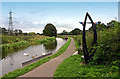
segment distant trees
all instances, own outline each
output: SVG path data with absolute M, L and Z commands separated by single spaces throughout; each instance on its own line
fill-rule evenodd
M 64 30 L 59 34 L 62 35 L 68 35 L 70 33 L 68 32 L 65 30 Z
M 14 32 L 17 37 L 18 34 L 22 34 L 22 30 L 20 29 L 15 29 Z
M 33 32 L 29 32 L 29 35 L 35 35 L 37 33 Z
M 98 31 L 111 28 L 115 27 L 114 23 L 115 24 L 117 24 L 119 23 L 114 20 L 110 20 L 112 21 L 106 24 L 108 25 L 103 24 L 105 23 L 98 24 L 96 27 L 97 32 Z M 89 31 L 92 31 L 93 29 L 93 27 L 91 27 L 90 26 Z
M 7 29 L 5 28 L 1 28 L 2 34 L 4 35 L 8 33 Z
M 82 34 L 82 30 L 78 29 L 80 28 L 76 28 L 69 33 L 71 35 L 78 35 Z
M 67 30 L 62 30 L 64 31 L 59 34 L 60 35 L 78 35 L 82 34 L 82 30 L 78 29 L 80 28 L 75 28 L 75 29 L 69 32 L 65 31 Z
M 53 24 L 49 23 L 45 26 L 45 27 L 43 31 L 43 35 L 50 36 L 57 36 L 57 32 L 56 28 Z

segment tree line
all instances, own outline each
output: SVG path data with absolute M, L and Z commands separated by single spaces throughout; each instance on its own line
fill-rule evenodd
M 77 35 L 82 34 L 82 30 L 78 29 L 80 28 L 75 28 L 75 29 L 69 32 L 68 32 L 64 30 L 60 33 L 57 33 L 57 29 L 56 28 L 53 24 L 49 23 L 44 27 L 43 33 L 39 34 L 41 33 L 29 32 L 30 33 L 25 33 L 20 29 L 16 29 L 12 31 L 14 32 L 10 35 L 17 35 L 15 36 L 20 35 L 26 35 L 24 36 L 29 35 L 40 35 L 53 36 L 57 36 L 57 34 L 60 35 Z M 4 27 L 1 28 L 0 26 L 0 31 L 2 34 L 3 35 L 9 35 L 9 29 L 7 29 Z
M 15 36 L 20 35 L 26 35 L 24 36 L 29 35 L 40 35 L 53 36 L 57 36 L 57 34 L 60 35 L 78 35 L 82 34 L 82 30 L 81 30 L 78 28 L 73 29 L 72 31 L 68 32 L 65 30 L 64 29 L 61 33 L 57 33 L 57 29 L 56 28 L 53 24 L 49 23 L 44 27 L 43 33 L 40 34 L 40 33 L 31 32 L 27 33 L 23 33 L 21 29 L 17 29 L 13 30 L 13 35 L 17 35 Z M 113 23 L 116 21 L 112 20 L 111 22 L 107 23 L 107 25 L 106 25 L 103 23 L 102 22 L 99 26 L 98 24 L 96 28 L 97 30 L 98 31 L 102 30 L 106 28 L 107 28 L 107 29 L 115 26 L 114 25 Z M 1 28 L 0 26 L 0 32 L 4 35 L 8 35 L 9 33 L 8 34 L 9 29 L 4 28 L 6 27 Z M 89 30 L 86 31 L 92 31 L 93 27 L 90 27 Z

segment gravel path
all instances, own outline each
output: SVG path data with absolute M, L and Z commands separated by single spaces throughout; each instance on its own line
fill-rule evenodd
M 26 77 L 51 77 L 51 79 L 54 75 L 54 73 L 57 67 L 62 61 L 70 56 L 74 53 L 76 48 L 75 45 L 74 41 L 75 40 L 71 39 L 71 42 L 69 46 L 65 52 L 59 56 L 55 58 L 54 58 L 40 66 L 25 74 L 17 78 L 17 79 L 21 79 L 22 77 L 22 79 Z

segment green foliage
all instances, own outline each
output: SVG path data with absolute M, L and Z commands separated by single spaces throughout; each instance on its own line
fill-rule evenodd
M 82 64 L 82 60 L 81 55 L 75 55 L 73 56 L 72 56 L 66 59 L 59 65 L 54 74 L 54 78 L 63 77 L 74 77 L 72 78 L 77 77 L 75 78 L 83 77 L 81 78 L 88 77 L 86 78 L 90 77 L 88 78 L 98 77 L 96 78 L 100 77 L 98 78 L 102 77 L 100 78 L 107 77 L 114 77 L 119 78 L 119 72 L 117 71 L 113 71 L 113 70 L 112 68 L 118 69 L 116 68 L 118 67 L 113 66 L 115 67 L 111 67 L 113 68 L 110 67 L 107 67 L 103 65 L 92 65 L 88 64 L 86 65 Z
M 108 65 L 113 64 L 111 63 L 120 59 L 120 41 L 119 43 L 120 39 L 119 35 L 120 33 L 120 25 L 119 25 L 115 23 L 114 26 L 117 26 L 112 28 L 106 29 L 102 30 L 104 31 L 99 31 L 98 34 L 98 46 L 93 47 L 96 48 L 96 53 L 95 54 L 92 62 L 96 63 L 97 64 L 103 64 Z
M 1 45 L 2 47 L 2 52 L 4 53 L 5 52 L 9 52 L 13 50 L 16 50 L 20 48 L 23 48 L 30 45 L 27 41 L 20 41 L 20 42 L 9 44 L 5 44 Z
M 52 55 L 45 58 L 41 59 L 38 61 L 25 67 L 21 69 L 14 70 L 13 72 L 9 72 L 9 73 L 4 75 L 2 78 L 3 79 L 9 78 L 10 79 L 15 79 L 15 78 L 28 72 L 39 66 L 53 58 L 54 58 L 60 55 L 65 52 L 69 45 L 71 41 L 71 39 L 69 39 L 58 51 L 58 52 Z
M 82 34 L 82 30 L 78 29 L 80 28 L 75 28 L 75 29 L 69 32 L 68 32 L 65 30 L 64 30 L 59 34 L 62 35 L 78 35 Z
M 12 53 L 19 50 L 27 47 L 30 46 L 30 45 L 31 44 L 26 41 L 21 41 L 16 43 L 6 44 L 0 45 L 0 46 L 2 49 L 2 58 L 5 58 L 7 55 L 8 54 Z
M 86 39 L 88 50 L 90 50 L 92 46 L 94 35 L 93 37 L 93 32 L 89 32 L 88 34 L 87 32 Z
M 70 33 L 68 32 L 65 30 L 64 30 L 59 34 L 62 35 L 68 35 Z
M 82 34 L 82 31 L 80 29 L 76 28 L 69 33 L 71 35 L 78 35 Z
M 76 48 L 76 51 L 80 50 L 80 48 L 82 44 L 82 35 L 70 35 L 70 38 L 71 36 L 74 40 Z
M 22 35 L 14 36 L 5 35 L 1 35 L 2 39 L 2 44 L 10 43 L 14 43 L 22 41 L 27 41 L 31 43 L 32 42 L 36 40 L 43 39 L 47 37 L 48 36 L 38 35 L 26 36 Z
M 35 35 L 37 33 L 33 32 L 29 32 L 29 35 Z
M 54 42 L 55 41 L 55 37 L 47 37 L 47 38 L 36 40 L 37 45 L 38 44 L 42 44 L 45 43 Z
M 46 25 L 43 31 L 43 34 L 47 36 L 57 36 L 57 32 L 56 27 L 52 24 L 50 23 Z
M 43 44 L 44 43 L 54 42 L 55 41 L 55 37 L 51 37 L 41 36 L 12 36 L 2 35 L 3 43 L 5 44 L 0 45 L 0 46 L 2 49 L 2 58 L 5 58 L 7 55 L 15 52 L 25 48 L 31 45 Z

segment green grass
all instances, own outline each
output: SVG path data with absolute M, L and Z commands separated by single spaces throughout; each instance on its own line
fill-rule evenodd
M 97 65 L 88 64 L 86 65 L 80 64 L 85 61 L 83 60 L 85 59 L 81 58 L 82 52 L 81 55 L 78 55 L 72 56 L 66 59 L 59 65 L 54 74 L 54 78 L 68 78 L 68 77 L 72 79 L 74 78 L 81 79 L 85 78 L 86 79 L 86 78 L 91 79 L 91 78 L 93 79 L 94 76 L 94 78 L 98 78 L 100 79 L 109 77 L 109 79 L 116 77 L 114 78 L 119 79 L 120 75 L 119 76 L 120 72 L 120 71 L 119 71 L 117 66 L 116 65 L 114 66 L 113 64 L 113 66 Z M 81 40 L 83 38 L 80 38 L 75 39 L 76 38 L 74 35 L 73 39 L 74 38 L 74 40 L 76 48 L 79 48 L 80 47 L 79 43 L 79 39 Z
M 115 77 L 119 78 L 118 75 L 119 77 L 119 72 L 117 70 L 113 70 L 111 67 L 107 67 L 103 65 L 89 65 L 91 64 L 86 65 L 82 65 L 80 64 L 82 61 L 82 59 L 80 55 L 74 55 L 76 56 L 72 56 L 66 59 L 60 64 L 56 70 L 56 72 L 54 74 L 54 78 L 67 77 L 100 77 L 98 78 L 103 77 Z
M 35 41 L 36 40 L 44 39 L 45 38 L 49 36 L 37 35 L 26 36 L 22 35 L 15 36 L 5 35 L 0 35 L 1 38 L 2 36 L 2 44 L 14 43 L 22 41 L 26 41 L 30 43 Z
M 0 48 L 2 48 L 2 60 L 4 58 L 9 54 L 11 54 L 20 50 L 23 49 L 27 48 L 28 46 L 40 44 L 46 43 L 50 43 L 55 41 L 55 37 L 43 37 L 45 38 L 35 39 L 31 42 L 26 41 L 22 41 L 10 43 L 8 43 L 0 45 Z M 14 36 L 13 35 L 13 37 L 14 37 Z
M 2 48 L 2 60 L 4 58 L 9 54 L 13 53 L 17 51 L 25 48 L 31 45 L 30 44 L 30 43 L 26 41 L 21 41 L 16 43 L 6 44 L 0 45 L 0 48 Z
M 69 39 L 58 51 L 57 53 L 42 59 L 41 59 L 35 63 L 29 65 L 21 69 L 14 70 L 13 72 L 9 72 L 9 73 L 4 75 L 2 78 L 3 79 L 9 78 L 10 79 L 15 79 L 17 77 L 26 73 L 39 66 L 53 58 L 54 58 L 60 55 L 65 52 L 69 45 L 71 41 L 71 39 Z

